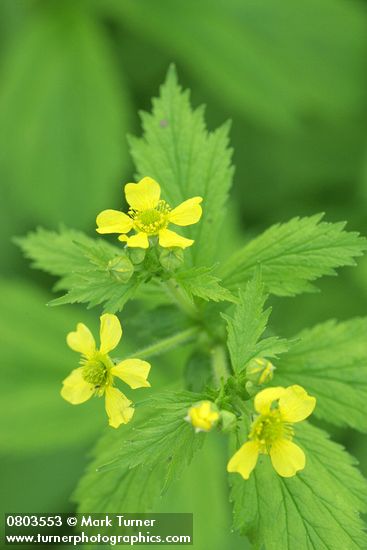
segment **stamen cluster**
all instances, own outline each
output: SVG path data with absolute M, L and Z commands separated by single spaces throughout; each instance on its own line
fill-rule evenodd
M 249 439 L 258 442 L 260 448 L 260 452 L 267 454 L 274 443 L 282 439 L 291 440 L 294 434 L 293 428 L 287 423 L 282 420 L 279 409 L 274 409 L 267 414 L 258 416 L 254 421 L 251 431 L 249 435 Z
M 159 231 L 166 228 L 168 224 L 168 215 L 172 208 L 164 200 L 160 200 L 155 208 L 141 211 L 130 209 L 128 213 L 134 222 L 134 228 L 149 235 L 157 235 Z

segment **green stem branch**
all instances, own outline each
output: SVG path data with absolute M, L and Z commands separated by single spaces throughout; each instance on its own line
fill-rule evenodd
M 165 353 L 175 348 L 180 345 L 188 343 L 196 337 L 200 331 L 199 327 L 194 326 L 163 339 L 151 345 L 141 349 L 131 354 L 130 353 L 128 358 L 134 358 L 145 359 Z M 121 359 L 114 360 L 117 362 L 121 361 Z
M 163 283 L 167 292 L 173 300 L 184 313 L 190 317 L 196 319 L 198 318 L 198 311 L 195 305 L 180 287 L 174 279 L 169 279 Z
M 211 356 L 211 361 L 214 378 L 218 386 L 220 385 L 222 381 L 226 381 L 230 373 L 229 370 L 227 360 L 227 356 L 225 348 L 221 345 L 217 345 L 212 349 Z

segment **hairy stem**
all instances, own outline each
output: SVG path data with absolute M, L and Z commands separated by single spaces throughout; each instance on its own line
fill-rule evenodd
M 198 311 L 195 305 L 183 291 L 174 279 L 169 279 L 163 283 L 167 292 L 173 300 L 184 313 L 190 317 L 196 319 L 198 318 Z
M 211 361 L 214 378 L 219 387 L 222 381 L 226 381 L 230 373 L 229 370 L 227 360 L 227 355 L 225 349 L 222 345 L 217 345 L 212 349 L 211 354 Z
M 190 342 L 196 336 L 197 336 L 201 329 L 198 327 L 194 326 L 179 332 L 173 335 L 163 339 L 151 345 L 141 349 L 131 354 L 129 354 L 129 358 L 134 358 L 145 359 L 165 353 L 172 349 L 176 348 L 179 345 L 185 344 Z M 115 359 L 116 363 L 122 360 L 120 359 Z

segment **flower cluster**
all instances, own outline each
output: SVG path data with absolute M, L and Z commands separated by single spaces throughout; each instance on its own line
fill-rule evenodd
M 275 470 L 281 476 L 290 478 L 305 467 L 306 458 L 302 449 L 293 442 L 294 432 L 293 425 L 305 419 L 313 412 L 316 402 L 302 387 L 295 385 L 288 387 L 270 387 L 257 392 L 260 386 L 267 384 L 273 379 L 275 367 L 269 360 L 259 357 L 249 362 L 245 371 L 245 395 L 240 392 L 234 399 L 248 399 L 256 393 L 254 398 L 254 415 L 247 439 L 228 462 L 227 472 L 238 472 L 246 481 L 255 467 L 260 455 L 268 455 Z M 147 379 L 151 367 L 148 362 L 135 358 L 115 362 L 109 354 L 119 344 L 122 334 L 121 321 L 114 315 L 106 313 L 100 317 L 100 347 L 97 348 L 93 335 L 83 323 L 79 323 L 75 331 L 68 334 L 67 341 L 70 348 L 81 354 L 80 367 L 74 370 L 63 382 L 61 396 L 73 405 L 83 403 L 93 396 L 105 396 L 105 404 L 110 426 L 116 428 L 130 421 L 134 413 L 132 403 L 115 385 L 115 378 L 120 379 L 133 389 L 151 386 Z M 146 249 L 158 245 L 164 248 L 186 248 L 195 242 L 168 229 L 169 224 L 188 226 L 198 222 L 202 214 L 201 204 L 202 198 L 198 196 L 189 199 L 173 209 L 161 197 L 161 188 L 155 180 L 149 177 L 145 177 L 137 183 L 125 184 L 125 196 L 130 208 L 127 214 L 116 210 L 105 210 L 97 216 L 97 232 L 101 234 L 119 233 L 119 239 L 129 247 Z M 237 430 L 245 409 L 220 410 L 219 405 L 211 400 L 201 400 L 189 407 L 185 420 L 193 426 L 196 432 L 208 432 L 218 426 L 223 432 Z
M 287 388 L 281 387 L 266 388 L 256 395 L 254 401 L 254 407 L 257 414 L 254 419 L 247 440 L 232 457 L 228 463 L 227 468 L 228 472 L 238 472 L 246 481 L 255 467 L 260 454 L 268 454 L 275 470 L 281 477 L 291 477 L 304 468 L 306 463 L 306 458 L 302 449 L 292 441 L 294 434 L 293 424 L 306 419 L 313 411 L 316 404 L 316 398 L 309 396 L 301 386 L 294 385 Z M 191 407 L 185 420 L 190 421 L 196 431 L 209 431 L 216 425 L 221 415 L 213 402 L 204 401 L 196 404 Z

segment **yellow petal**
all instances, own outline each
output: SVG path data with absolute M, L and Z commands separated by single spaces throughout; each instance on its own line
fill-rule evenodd
M 112 314 L 103 314 L 100 318 L 100 352 L 103 354 L 107 354 L 117 346 L 122 336 L 122 328 L 118 317 Z
M 74 405 L 83 403 L 89 399 L 93 395 L 94 391 L 94 386 L 83 379 L 82 374 L 83 366 L 72 371 L 70 375 L 65 379 L 63 381 L 63 386 L 61 392 L 61 396 L 67 401 Z
M 110 209 L 102 211 L 96 218 L 97 227 L 96 231 L 101 234 L 118 233 L 125 233 L 129 232 L 132 228 L 133 224 L 133 220 L 129 216 L 122 212 Z
M 255 409 L 258 413 L 263 414 L 267 414 L 269 411 L 272 403 L 277 400 L 285 393 L 286 389 L 283 387 L 274 387 L 272 388 L 267 388 L 261 391 L 255 396 L 254 403 Z
M 149 177 L 145 177 L 137 183 L 129 183 L 125 185 L 125 194 L 128 204 L 135 210 L 142 211 L 155 208 L 159 202 L 161 190 L 159 184 L 153 179 Z
M 114 428 L 118 428 L 122 424 L 127 424 L 131 419 L 134 413 L 134 409 L 130 406 L 132 402 L 121 392 L 118 389 L 111 386 L 107 386 L 105 392 L 105 406 L 107 414 L 109 418 L 109 425 Z
M 67 336 L 67 343 L 70 348 L 75 351 L 81 353 L 88 358 L 89 357 L 94 354 L 96 347 L 94 338 L 87 326 L 82 323 L 78 323 L 77 326 L 76 331 L 70 332 Z
M 140 232 L 135 235 L 129 237 L 125 235 L 120 235 L 119 240 L 127 242 L 127 246 L 130 247 L 147 249 L 149 246 L 149 241 L 148 236 L 146 233 Z
M 150 384 L 147 380 L 151 366 L 148 362 L 137 359 L 128 359 L 121 362 L 115 366 L 111 370 L 111 375 L 116 376 L 129 385 L 132 389 L 136 389 L 142 387 L 150 387 Z
M 248 479 L 252 471 L 255 467 L 257 462 L 259 453 L 259 449 L 258 444 L 254 441 L 248 441 L 234 454 L 228 463 L 227 468 L 227 472 L 236 472 L 240 473 L 242 477 L 246 480 Z
M 283 439 L 272 445 L 270 452 L 270 457 L 274 468 L 279 475 L 283 477 L 292 477 L 299 471 L 304 469 L 306 461 L 305 455 L 302 449 L 297 445 L 291 441 Z
M 186 226 L 197 223 L 200 219 L 202 215 L 202 209 L 200 205 L 202 201 L 202 197 L 195 197 L 185 201 L 175 208 L 169 213 L 169 221 L 174 224 L 181 226 Z
M 192 245 L 194 242 L 194 240 L 188 239 L 183 237 L 172 231 L 167 229 L 164 229 L 159 232 L 159 242 L 160 246 L 167 248 L 172 247 L 176 247 L 185 248 Z
M 314 410 L 316 403 L 316 399 L 308 394 L 300 385 L 294 385 L 287 388 L 285 392 L 281 397 L 279 401 L 279 407 L 283 421 L 295 423 L 306 419 Z

